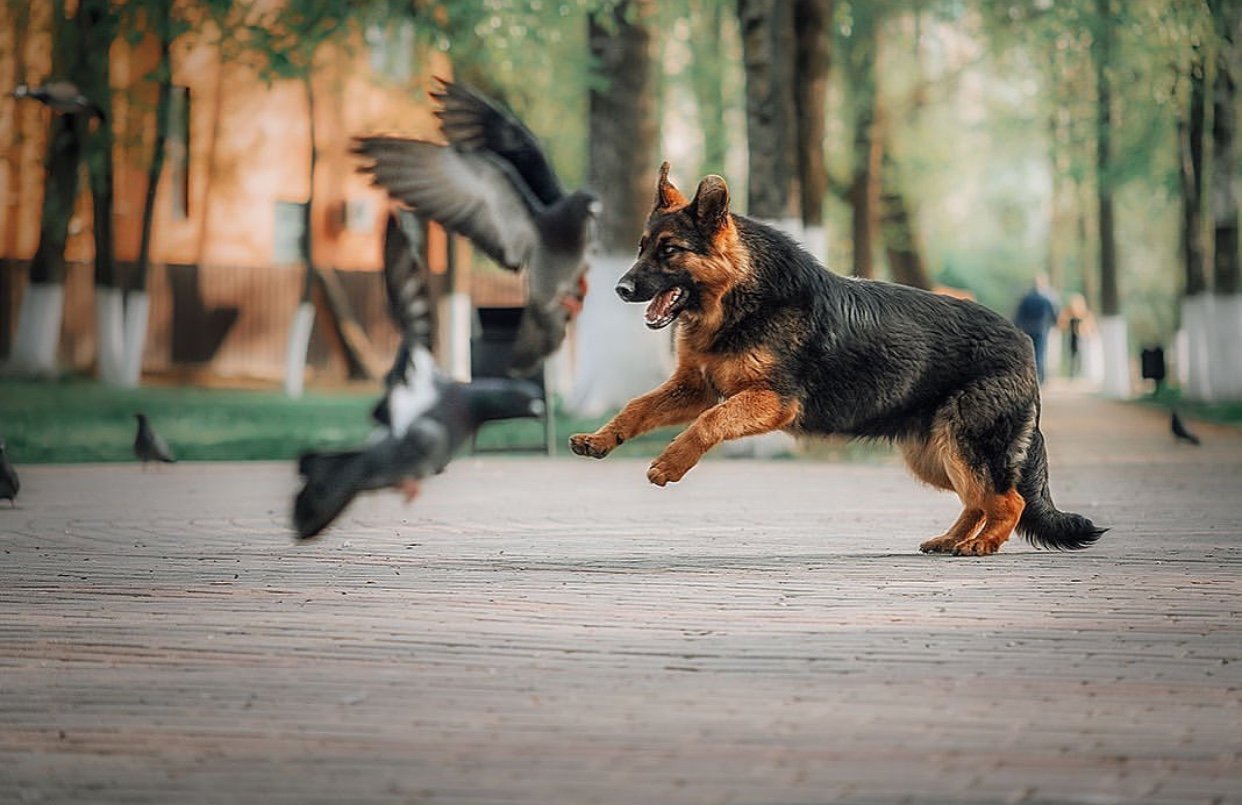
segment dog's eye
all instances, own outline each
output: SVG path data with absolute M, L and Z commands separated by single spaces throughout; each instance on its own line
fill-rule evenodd
M 661 256 L 667 258 L 683 250 L 680 247 L 670 243 L 661 244 L 659 251 Z

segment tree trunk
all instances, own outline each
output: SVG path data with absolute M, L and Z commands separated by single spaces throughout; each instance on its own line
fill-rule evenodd
M 698 175 L 725 174 L 728 142 L 725 114 L 726 102 L 721 74 L 724 62 L 722 43 L 723 37 L 724 4 L 715 0 L 695 0 L 691 5 L 691 24 L 695 26 L 698 39 L 692 50 L 691 79 L 697 105 L 704 149 L 702 161 L 698 167 Z
M 165 161 L 172 85 L 171 74 L 170 5 L 155 4 L 162 17 L 154 25 L 160 33 L 160 55 L 157 69 L 158 90 L 155 111 L 155 127 L 151 159 L 148 165 L 147 180 L 142 216 L 139 253 L 130 285 L 130 289 L 145 290 L 150 260 L 150 248 L 157 192 Z
M 1094 46 L 1097 87 L 1097 183 L 1099 227 L 1101 316 L 1099 324 L 1104 351 L 1104 374 L 1103 393 L 1116 397 L 1129 397 L 1130 379 L 1126 324 L 1121 314 L 1118 286 L 1116 242 L 1114 218 L 1111 137 L 1114 123 L 1110 79 L 1114 31 L 1114 24 L 1110 0 L 1097 0 L 1097 31 Z
M 1184 393 L 1190 399 L 1207 400 L 1212 398 L 1209 365 L 1209 344 L 1208 321 L 1211 300 L 1207 293 L 1207 277 L 1205 269 L 1203 204 L 1205 109 L 1204 64 L 1200 56 L 1192 66 L 1189 77 L 1190 99 L 1187 118 L 1178 125 L 1179 155 L 1179 183 L 1182 200 L 1182 216 L 1180 237 L 1185 283 L 1184 295 L 1181 307 L 1181 333 L 1178 352 L 1178 370 Z
M 72 77 L 84 94 L 103 110 L 105 118 L 93 124 L 91 136 L 87 140 L 85 157 L 89 172 L 93 217 L 97 371 L 100 379 L 111 386 L 123 383 L 124 300 L 115 260 L 113 206 L 113 141 L 111 125 L 110 49 L 117 32 L 117 18 L 109 0 L 80 0 L 77 18 L 83 52 Z
M 922 256 L 920 239 L 905 199 L 897 184 L 894 168 L 886 158 L 881 172 L 883 193 L 881 198 L 882 220 L 882 238 L 892 279 L 896 282 L 927 290 L 931 290 L 932 284 Z
M 149 270 L 151 241 L 157 192 L 165 161 L 171 92 L 171 4 L 156 4 L 153 13 L 160 14 L 153 22 L 159 37 L 160 56 L 156 70 L 158 85 L 152 155 L 148 167 L 138 256 L 125 298 L 124 356 L 122 376 L 122 386 L 133 387 L 139 385 L 148 325 L 149 297 L 146 289 Z
M 612 289 L 631 263 L 636 244 L 655 197 L 657 123 L 654 109 L 652 39 L 648 25 L 656 7 L 651 0 L 625 0 L 610 10 L 599 10 L 588 17 L 588 43 L 598 74 L 589 95 L 589 186 L 603 193 L 603 211 L 598 225 L 599 253 L 592 256 L 588 276 L 589 291 L 575 326 L 574 378 L 565 404 L 581 414 L 596 414 L 615 408 L 662 381 L 670 369 L 668 333 L 646 331 L 642 323 L 642 306 L 622 303 Z
M 1242 14 L 1235 0 L 1214 0 L 1210 3 L 1217 32 L 1218 49 L 1213 87 L 1213 107 L 1211 191 L 1213 243 L 1213 264 L 1215 351 L 1212 362 L 1213 391 L 1219 399 L 1242 400 L 1242 279 L 1239 260 L 1239 208 L 1235 187 L 1237 180 L 1237 154 L 1236 150 L 1237 102 L 1236 84 L 1242 64 Z
M 797 140 L 796 136 L 797 118 L 793 91 L 794 65 L 793 4 L 782 0 L 738 0 L 738 11 L 745 65 L 748 153 L 749 157 L 748 214 L 793 229 L 797 229 L 795 178 Z
M 218 61 L 217 80 L 213 91 L 212 126 L 208 145 L 204 185 L 201 190 L 202 206 L 197 235 L 196 254 L 196 263 L 203 266 L 206 246 L 209 241 L 210 227 L 213 208 L 213 184 L 215 179 L 218 160 L 218 150 L 222 128 L 225 75 L 229 62 L 220 55 Z
M 797 127 L 797 165 L 800 194 L 799 202 L 804 243 L 810 252 L 822 260 L 827 256 L 823 220 L 824 198 L 827 192 L 828 180 L 824 151 L 826 102 L 831 56 L 833 0 L 795 0 L 793 11 L 796 45 L 794 86 Z
M 850 191 L 850 201 L 852 209 L 852 269 L 855 276 L 871 278 L 875 276 L 874 251 L 875 220 L 879 196 L 879 175 L 881 159 L 880 139 L 877 135 L 878 101 L 876 62 L 878 43 L 878 22 L 874 17 L 876 12 L 856 6 L 859 11 L 850 39 L 849 66 L 851 71 L 855 113 L 853 144 L 853 180 Z
M 1213 13 L 1217 20 L 1219 43 L 1213 87 L 1212 166 L 1211 198 L 1213 220 L 1214 290 L 1217 295 L 1236 295 L 1242 291 L 1242 277 L 1239 272 L 1239 208 L 1235 189 L 1236 175 L 1236 82 L 1242 33 L 1237 22 L 1242 16 L 1235 4 L 1221 0 L 1212 0 Z
M 607 10 L 590 15 L 588 21 L 589 46 L 604 87 L 594 83 L 589 95 L 589 172 L 588 185 L 606 194 L 603 200 L 604 211 L 598 223 L 599 244 L 603 252 L 631 254 L 651 206 L 654 190 L 656 137 L 657 127 L 653 102 L 653 78 L 652 39 L 647 25 L 654 8 L 650 0 L 624 0 L 613 8 L 610 21 L 599 18 Z
M 312 299 L 315 276 L 312 223 L 317 157 L 313 72 L 309 67 L 303 81 L 307 104 L 308 135 L 309 141 L 308 194 L 304 212 L 304 222 L 301 246 L 304 264 L 304 278 L 299 305 L 291 325 L 286 357 L 284 388 L 288 397 L 299 398 L 303 393 L 309 346 L 313 329 L 315 309 Z
M 8 369 L 21 374 L 52 375 L 56 372 L 63 309 L 65 268 L 64 251 L 79 185 L 79 172 L 86 122 L 78 116 L 52 113 L 44 167 L 44 190 L 39 242 L 29 268 L 29 281 L 22 299 Z M 63 0 L 56 0 L 53 5 L 53 73 L 68 74 L 80 56 L 78 29 L 73 19 L 66 17 Z
M 23 170 L 22 165 L 26 112 L 33 105 L 10 97 L 3 101 L 11 111 L 12 120 L 9 139 L 4 150 L 7 167 L 5 191 L 10 199 L 19 198 L 21 194 Z M 0 311 L 11 311 L 16 275 L 12 268 L 17 268 L 18 240 L 22 208 L 10 203 L 2 213 L 5 217 L 5 239 L 0 255 Z M 24 82 L 26 78 L 26 53 L 31 11 L 29 3 L 20 3 L 10 9 L 12 25 L 8 35 L 13 55 L 13 75 L 16 82 Z M 7 319 L 0 326 L 0 359 L 10 354 L 12 333 Z

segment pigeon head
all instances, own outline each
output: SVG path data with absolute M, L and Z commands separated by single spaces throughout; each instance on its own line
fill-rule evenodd
M 464 388 L 471 421 L 475 426 L 489 421 L 516 418 L 529 418 L 542 416 L 546 409 L 542 393 L 535 384 L 524 380 L 504 378 L 484 378 L 473 381 Z

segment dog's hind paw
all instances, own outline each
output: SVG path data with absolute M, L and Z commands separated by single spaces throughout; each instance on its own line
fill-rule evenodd
M 1004 540 L 994 540 L 982 538 L 970 538 L 962 541 L 953 547 L 952 554 L 959 556 L 983 556 L 995 554 Z
M 921 553 L 952 553 L 959 539 L 949 535 L 943 535 L 924 541 L 920 546 Z

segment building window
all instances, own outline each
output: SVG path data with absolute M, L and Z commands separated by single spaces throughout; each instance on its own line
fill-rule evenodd
M 190 92 L 188 87 L 173 85 L 170 96 L 168 135 L 166 143 L 166 158 L 170 175 L 170 193 L 172 209 L 172 215 L 175 220 L 186 220 L 189 215 L 189 185 L 190 123 Z
M 414 70 L 414 57 L 416 46 L 414 24 L 408 20 L 396 22 L 372 23 L 366 26 L 364 37 L 369 49 L 371 71 L 376 75 L 392 81 L 402 83 L 407 82 L 412 78 Z
M 306 202 L 276 201 L 273 258 L 276 264 L 298 263 L 304 261 L 304 246 L 303 241 L 306 228 Z

